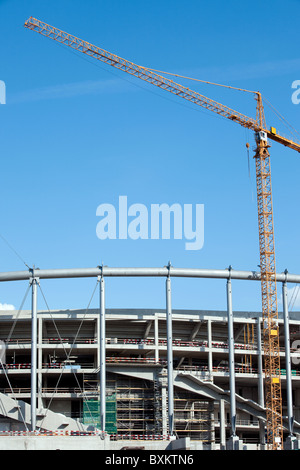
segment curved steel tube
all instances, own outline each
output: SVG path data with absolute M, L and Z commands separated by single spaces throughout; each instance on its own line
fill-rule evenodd
M 95 268 L 80 268 L 58 269 L 38 269 L 22 271 L 8 272 L 4 272 L 0 273 L 0 282 L 12 281 L 29 280 L 35 277 L 42 279 L 77 278 L 96 277 L 100 276 L 111 277 L 169 277 L 202 278 L 229 279 L 227 278 L 242 280 L 261 281 L 260 272 L 254 271 L 250 271 L 230 270 L 226 269 L 220 270 L 212 269 L 180 268 L 170 267 L 156 268 L 122 267 L 124 268 L 100 266 Z M 300 275 L 285 273 L 276 273 L 276 282 L 283 282 L 300 283 Z

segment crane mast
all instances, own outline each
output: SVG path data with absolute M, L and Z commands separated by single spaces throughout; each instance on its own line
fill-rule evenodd
M 256 142 L 255 160 L 256 174 L 258 216 L 260 258 L 261 282 L 263 333 L 264 363 L 265 375 L 265 395 L 266 417 L 266 442 L 269 449 L 277 449 L 282 448 L 283 442 L 282 411 L 281 381 L 280 378 L 280 356 L 279 333 L 277 298 L 275 255 L 275 250 L 272 197 L 271 174 L 270 155 L 268 149 L 269 147 L 266 135 L 262 130 L 255 134 Z M 262 126 L 264 119 L 264 113 L 260 95 L 257 96 L 257 112 L 260 122 Z
M 32 17 L 26 21 L 24 26 L 56 41 L 72 48 L 178 96 L 254 131 L 256 143 L 255 156 L 258 214 L 260 261 L 262 305 L 265 382 L 266 431 L 266 443 L 268 449 L 283 449 L 282 403 L 280 371 L 278 309 L 277 304 L 277 290 L 275 276 L 276 272 L 271 177 L 271 171 L 268 138 L 292 149 L 300 153 L 300 144 L 277 134 L 275 129 L 267 130 L 262 99 L 260 92 L 255 92 L 257 103 L 255 119 L 247 116 L 160 75 L 149 69 L 122 58 L 101 48 Z

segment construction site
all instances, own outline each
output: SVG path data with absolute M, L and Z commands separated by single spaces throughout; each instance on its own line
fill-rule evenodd
M 183 449 L 187 450 L 266 449 L 266 414 L 264 387 L 266 372 L 261 334 L 264 324 L 261 313 L 232 311 L 232 283 L 237 290 L 239 282 L 261 282 L 259 273 L 230 270 L 202 270 L 180 269 L 170 266 L 163 268 L 104 268 L 68 270 L 40 270 L 0 274 L 1 282 L 23 280 L 29 282 L 23 301 L 31 289 L 32 311 L 1 312 L 0 320 L 1 342 L 6 345 L 2 359 L 1 382 L 1 449 L 11 445 L 20 449 L 47 447 L 67 449 L 81 447 L 94 449 L 119 450 L 132 447 L 148 450 Z M 300 283 L 300 276 L 284 273 L 277 276 L 277 282 L 282 283 L 283 310 L 278 317 L 280 370 L 276 371 L 282 385 L 282 417 L 283 449 L 298 449 L 300 428 L 300 377 L 298 345 L 300 338 L 300 322 L 298 313 L 289 313 L 287 298 L 287 283 Z M 166 306 L 162 310 L 105 309 L 105 280 L 114 277 L 142 277 L 165 278 Z M 92 296 L 99 298 L 99 309 L 57 311 L 37 310 L 37 302 L 47 301 L 43 288 L 44 280 L 74 278 L 94 277 L 96 283 Z M 184 311 L 172 310 L 172 277 L 204 279 L 224 279 L 224 311 Z
M 125 73 L 222 117 L 253 133 L 256 181 L 259 252 L 259 270 L 211 269 L 178 268 L 169 263 L 166 267 L 123 268 L 103 266 L 92 268 L 36 269 L 0 273 L 0 283 L 25 282 L 26 292 L 19 310 L 0 310 L 1 365 L 0 376 L 0 449 L 33 450 L 43 449 L 146 450 L 298 450 L 300 446 L 300 370 L 299 366 L 300 322 L 299 313 L 290 311 L 287 294 L 288 284 L 295 285 L 299 291 L 300 274 L 276 271 L 270 155 L 270 142 L 300 153 L 299 143 L 278 133 L 276 128 L 266 125 L 262 93 L 226 86 L 253 95 L 256 101 L 255 116 L 250 117 L 181 85 L 162 75 L 166 73 L 138 65 L 35 18 L 31 17 L 23 24 L 26 28 L 115 69 L 121 74 Z M 165 305 L 156 308 L 106 308 L 105 284 L 113 277 L 124 278 L 160 278 L 165 292 Z M 90 302 L 85 310 L 54 310 L 39 307 L 41 298 L 48 307 L 43 291 L 44 281 L 91 278 L 95 280 L 93 296 L 98 296 L 98 309 L 90 308 Z M 224 282 L 224 308 L 220 310 L 203 310 L 199 301 L 199 310 L 172 310 L 172 278 L 181 278 Z M 259 283 L 261 292 L 261 311 L 235 311 L 232 299 L 240 283 Z M 31 310 L 25 310 L 22 305 L 31 294 Z M 282 312 L 278 308 L 278 294 L 282 299 Z

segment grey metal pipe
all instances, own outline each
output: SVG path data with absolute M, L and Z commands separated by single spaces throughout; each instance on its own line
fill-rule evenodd
M 31 282 L 32 290 L 32 311 L 31 334 L 31 430 L 34 431 L 36 430 L 36 417 L 37 395 L 37 279 L 33 278 Z
M 261 338 L 261 322 L 260 318 L 257 318 L 257 340 L 258 362 L 258 403 L 264 408 L 264 384 L 263 363 L 262 341 Z M 263 421 L 259 419 L 260 437 L 260 442 L 262 446 L 265 445 L 265 430 Z
M 208 353 L 208 366 L 209 378 L 211 381 L 212 377 L 213 364 L 212 357 L 212 324 L 210 319 L 208 319 L 207 322 L 207 328 L 208 346 L 209 350 Z
M 285 344 L 285 359 L 286 377 L 287 399 L 288 424 L 289 435 L 291 436 L 293 433 L 293 424 L 294 420 L 293 413 L 292 387 L 291 365 L 290 344 L 289 319 L 288 305 L 287 296 L 287 286 L 286 282 L 283 282 L 282 285 L 283 312 L 284 320 Z
M 173 356 L 172 333 L 172 317 L 171 294 L 171 281 L 169 277 L 166 280 L 166 304 L 167 326 L 167 362 L 168 384 L 168 406 L 169 428 L 169 432 L 171 436 L 173 436 L 174 428 L 174 409 L 173 370 Z
M 220 413 L 219 411 L 220 417 L 220 450 L 225 450 L 226 448 L 226 432 L 225 413 L 225 403 L 224 399 L 220 399 L 219 403 L 219 407 Z
M 236 436 L 236 407 L 235 384 L 235 374 L 234 351 L 234 336 L 233 321 L 232 298 L 232 292 L 231 279 L 229 278 L 227 282 L 227 302 L 228 324 L 228 332 L 229 354 L 229 365 L 230 387 L 230 402 L 231 424 L 231 428 L 232 436 Z
M 261 331 L 261 327 L 260 318 L 258 318 L 257 321 L 257 339 L 258 361 L 258 373 L 259 377 L 258 386 L 258 401 L 260 405 L 264 407 L 264 391 L 263 370 L 263 359 L 262 361 L 263 354 L 262 350 Z
M 106 337 L 105 326 L 105 284 L 104 279 L 105 278 L 101 277 L 100 282 L 100 405 L 101 425 L 101 429 L 104 433 L 106 424 L 106 348 L 105 343 Z
M 222 270 L 201 269 L 165 267 L 161 268 L 113 268 L 105 267 L 87 268 L 53 269 L 35 269 L 40 279 L 78 278 L 105 276 L 110 277 L 180 277 L 203 278 L 228 279 L 229 275 L 228 269 Z M 32 270 L 26 271 L 6 272 L 0 273 L 0 282 L 13 281 L 19 281 L 33 279 Z M 260 273 L 255 271 L 245 271 L 231 270 L 231 279 L 261 281 Z M 276 273 L 276 282 L 283 282 L 300 283 L 300 275 L 292 274 Z

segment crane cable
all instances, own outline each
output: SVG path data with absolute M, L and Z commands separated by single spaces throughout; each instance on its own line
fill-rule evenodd
M 66 359 L 56 383 L 55 387 L 51 396 L 43 418 L 39 426 L 41 428 L 52 403 L 55 395 L 58 389 L 59 385 L 61 379 L 67 363 L 70 359 L 71 354 L 76 342 L 78 336 L 89 308 L 92 301 L 98 285 L 100 280 L 97 281 L 88 304 L 85 310 L 85 312 L 76 333 L 75 337 L 71 346 L 69 352 L 67 352 L 57 326 L 54 318 L 50 309 L 44 293 L 40 285 L 39 287 L 44 301 L 54 325 L 56 331 L 60 342 L 64 350 L 65 356 L 66 354 Z M 91 410 L 89 409 L 88 399 L 85 395 L 78 380 L 77 376 L 74 370 L 72 370 L 75 380 L 80 391 L 83 395 L 83 400 L 85 401 L 88 412 L 95 428 L 97 428 L 97 424 Z
M 169 72 L 138 66 L 141 68 L 153 72 L 170 75 L 176 77 L 190 80 L 200 82 L 206 84 L 227 88 L 235 90 L 255 94 L 259 93 L 256 91 L 250 90 L 232 86 L 222 84 L 203 80 L 195 78 Z M 284 117 L 280 112 L 276 110 L 274 106 L 263 96 L 262 97 L 265 102 L 283 123 L 289 130 L 292 136 L 295 138 L 294 131 L 299 137 L 300 134 Z
M 13 399 L 16 403 L 18 406 L 18 400 L 16 396 L 13 388 L 8 376 L 7 371 L 3 363 L 1 357 L 0 359 L 0 363 L 5 376 L 9 386 Z M 25 428 L 27 433 L 29 431 L 27 425 L 25 418 L 22 411 L 21 407 L 18 407 L 19 411 L 21 417 Z
M 11 328 L 8 336 L 6 340 L 6 346 L 10 340 L 16 324 L 28 294 L 30 287 L 30 285 L 27 289 L 24 297 L 13 324 Z M 8 384 L 14 401 L 18 404 L 18 400 L 16 396 L 8 375 L 5 365 L 0 357 L 0 364 L 7 381 Z M 19 408 L 20 414 L 21 417 L 26 430 L 28 433 L 28 429 L 26 421 L 22 412 L 21 408 Z
M 153 72 L 170 75 L 173 76 L 180 78 L 191 80 L 207 84 L 223 87 L 236 90 L 250 93 L 255 94 L 257 94 L 257 91 L 254 91 L 241 88 L 212 82 L 194 78 L 181 75 L 169 72 L 139 66 L 140 68 Z
M 263 99 L 266 103 L 277 116 L 289 130 L 289 131 L 294 138 L 295 138 L 293 131 L 299 136 L 300 136 L 299 132 L 281 115 L 276 109 L 266 98 L 262 96 Z
M 293 290 L 291 297 L 289 301 L 289 303 L 288 307 L 290 311 L 292 310 L 294 306 L 298 296 L 300 287 L 299 285 L 296 285 L 294 289 Z
M 11 250 L 24 264 L 28 269 L 30 269 L 29 265 L 26 263 L 22 257 L 14 248 L 0 232 L 0 237 Z

